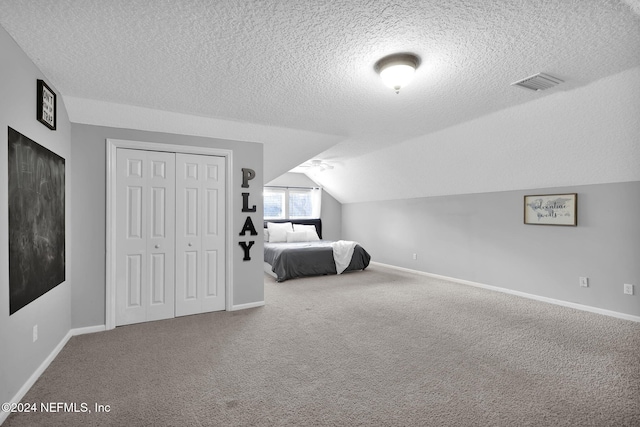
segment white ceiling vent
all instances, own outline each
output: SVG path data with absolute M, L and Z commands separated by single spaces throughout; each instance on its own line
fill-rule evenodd
M 564 81 L 560 79 L 543 73 L 539 73 L 518 81 L 511 84 L 513 86 L 519 86 L 528 89 L 536 91 L 543 90 L 553 87 L 563 82 Z

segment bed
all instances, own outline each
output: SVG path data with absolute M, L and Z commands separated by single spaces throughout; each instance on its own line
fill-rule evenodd
M 279 282 L 301 277 L 335 274 L 354 271 L 363 270 L 368 266 L 371 258 L 365 249 L 355 242 L 351 242 L 322 240 L 322 223 L 320 219 L 310 219 L 306 220 L 270 220 L 264 222 L 265 233 L 264 254 L 265 271 L 272 276 Z M 276 239 L 272 230 L 281 228 L 285 230 L 284 241 L 281 231 L 277 230 Z M 345 257 L 334 256 L 334 250 Z M 303 232 L 307 232 L 306 237 L 302 236 Z M 308 231 L 315 231 L 315 235 L 311 233 Z M 292 227 L 292 231 L 287 230 Z

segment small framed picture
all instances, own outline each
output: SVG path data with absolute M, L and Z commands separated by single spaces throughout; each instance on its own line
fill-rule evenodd
M 37 79 L 37 120 L 39 121 L 51 130 L 56 130 L 56 95 L 46 83 L 43 80 Z
M 567 194 L 533 195 L 524 196 L 524 223 L 535 225 L 548 225 L 577 226 L 577 193 L 571 193 Z

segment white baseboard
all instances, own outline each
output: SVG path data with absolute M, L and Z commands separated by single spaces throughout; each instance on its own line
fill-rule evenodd
M 102 332 L 106 330 L 106 326 L 104 325 L 97 325 L 95 326 L 86 327 L 80 328 L 76 328 L 71 330 L 72 335 L 74 336 L 93 333 L 100 332 Z
M 550 298 L 494 286 L 466 280 L 415 270 L 372 261 L 370 263 L 380 266 L 421 275 L 433 278 L 481 288 L 485 289 L 514 295 L 526 298 L 549 303 L 562 306 L 580 310 L 590 312 L 640 323 L 640 316 L 636 316 L 632 315 L 580 304 Z
M 97 332 L 104 331 L 106 326 L 104 325 L 72 329 L 67 333 L 30 377 L 23 385 L 8 403 L 19 403 L 26 394 L 59 353 L 73 336 Z M 8 412 L 0 411 L 0 425 L 7 419 L 10 413 Z
M 261 301 L 256 302 L 243 304 L 233 305 L 230 311 L 234 311 L 252 308 L 264 306 L 266 302 L 262 301 Z

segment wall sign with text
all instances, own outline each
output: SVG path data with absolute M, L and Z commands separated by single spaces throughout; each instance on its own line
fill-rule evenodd
M 38 79 L 37 82 L 37 120 L 39 121 L 51 130 L 56 130 L 56 95 L 50 87 L 42 80 Z
M 567 194 L 537 195 L 524 196 L 524 223 L 536 225 L 552 225 L 577 226 L 577 193 L 571 193 Z

